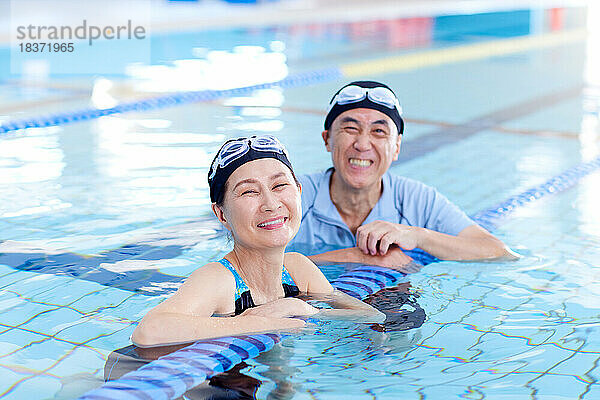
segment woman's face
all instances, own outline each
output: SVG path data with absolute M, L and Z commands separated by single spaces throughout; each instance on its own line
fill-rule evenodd
M 288 167 L 276 159 L 270 158 L 265 158 L 249 162 L 236 169 L 228 179 L 222 207 L 213 206 L 216 215 L 226 228 L 231 231 L 236 243 L 252 248 L 285 246 L 296 234 L 300 226 L 301 210 L 300 191 Z

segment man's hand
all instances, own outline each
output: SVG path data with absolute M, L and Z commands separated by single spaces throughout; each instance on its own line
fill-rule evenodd
M 406 273 L 414 273 L 420 270 L 421 266 L 413 261 L 413 259 L 405 254 L 399 247 L 395 246 L 389 248 L 385 255 L 375 254 L 377 255 L 363 254 L 363 262 L 364 264 L 380 266 Z
M 420 228 L 408 226 L 400 224 L 378 220 L 359 227 L 356 234 L 357 242 L 357 246 L 365 254 L 385 256 L 392 245 L 396 245 L 406 250 L 411 250 L 418 247 Z
M 301 316 L 310 316 L 316 314 L 319 310 L 300 299 L 292 297 L 283 298 L 245 310 L 241 315 L 245 316 L 249 315 L 276 318 L 281 318 Z
M 348 248 L 330 251 L 325 253 L 309 256 L 312 261 L 320 264 L 343 263 L 353 263 L 367 265 L 372 265 L 385 267 L 407 273 L 417 272 L 421 266 L 415 263 L 412 258 L 408 256 L 398 247 L 395 245 L 388 249 L 387 254 L 383 255 L 377 254 L 375 255 L 365 254 L 357 247 Z

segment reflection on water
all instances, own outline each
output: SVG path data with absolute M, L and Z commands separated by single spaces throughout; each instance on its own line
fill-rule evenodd
M 127 67 L 127 73 L 133 85 L 134 90 L 138 92 L 169 92 L 180 91 L 217 90 L 249 86 L 261 83 L 278 81 L 284 79 L 288 74 L 288 70 L 286 56 L 280 51 L 269 51 L 261 46 L 236 46 L 231 51 L 219 50 L 195 51 L 196 59 L 178 59 L 167 65 L 144 65 L 134 64 Z M 283 48 L 275 46 L 278 50 Z
M 49 128 L 33 128 L 28 130 L 26 135 L 20 135 L 12 137 L 3 137 L 0 149 L 0 184 L 4 185 L 37 182 L 41 182 L 54 179 L 60 176 L 64 167 L 62 150 L 55 135 L 62 130 L 59 126 Z

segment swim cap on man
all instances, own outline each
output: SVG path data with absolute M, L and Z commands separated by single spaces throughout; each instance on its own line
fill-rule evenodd
M 211 202 L 215 203 L 219 203 L 223 200 L 225 183 L 231 174 L 238 168 L 244 164 L 251 161 L 264 158 L 273 158 L 279 160 L 284 164 L 293 172 L 292 166 L 288 156 L 287 151 L 283 145 L 276 137 L 269 135 L 259 136 L 243 137 L 226 141 L 221 147 L 215 156 L 211 164 L 208 175 Z
M 325 130 L 329 130 L 334 120 L 342 113 L 349 110 L 359 108 L 364 108 L 373 109 L 383 113 L 390 117 L 395 124 L 400 135 L 403 135 L 404 126 L 404 122 L 401 116 L 402 110 L 396 95 L 387 85 L 374 81 L 356 81 L 348 84 L 341 88 L 333 97 L 330 103 L 330 108 L 326 117 L 324 125 Z

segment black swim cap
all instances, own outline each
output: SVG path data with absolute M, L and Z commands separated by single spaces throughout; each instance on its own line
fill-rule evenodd
M 289 168 L 293 174 L 293 169 L 288 157 L 287 151 L 283 145 L 276 137 L 269 135 L 259 136 L 243 137 L 226 141 L 221 147 L 215 156 L 211 164 L 208 175 L 211 202 L 219 204 L 223 199 L 225 183 L 231 174 L 238 168 L 244 164 L 251 161 L 264 158 L 273 158 L 279 160 Z
M 401 116 L 402 110 L 399 104 L 397 97 L 391 88 L 382 83 L 374 81 L 354 81 L 344 86 L 335 94 L 330 102 L 330 107 L 324 123 L 325 130 L 329 130 L 334 120 L 342 113 L 351 109 L 362 108 L 374 109 L 383 113 L 390 117 L 395 124 L 401 136 L 404 130 L 404 122 Z M 362 91 L 363 95 L 354 99 L 344 95 L 344 99 L 340 99 L 340 93 L 345 90 L 348 92 L 352 89 L 345 89 L 353 86 L 358 86 L 357 90 L 359 95 L 361 91 L 360 88 L 368 89 L 379 88 L 388 89 L 383 91 L 384 96 L 373 95 L 366 90 Z

